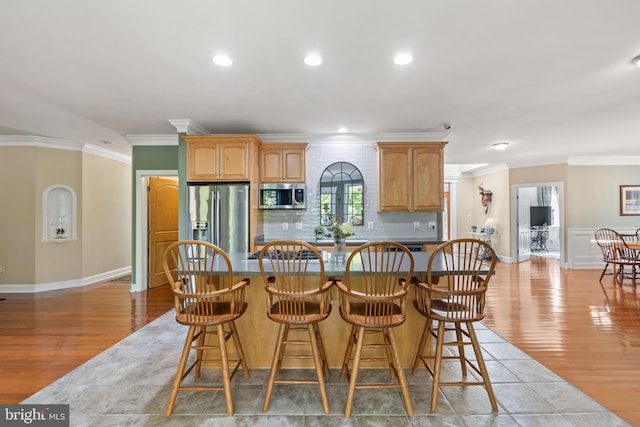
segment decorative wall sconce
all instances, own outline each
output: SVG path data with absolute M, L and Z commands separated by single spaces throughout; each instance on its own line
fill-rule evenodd
M 479 193 L 481 197 L 481 202 L 483 207 L 485 207 L 485 215 L 486 213 L 487 215 L 489 206 L 492 200 L 492 192 L 491 190 L 487 190 L 481 185 L 478 186 Z

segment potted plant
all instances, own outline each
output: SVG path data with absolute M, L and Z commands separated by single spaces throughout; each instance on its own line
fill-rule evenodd
M 324 226 L 319 225 L 314 228 L 314 232 L 317 240 L 319 240 L 323 237 L 327 236 L 327 231 Z

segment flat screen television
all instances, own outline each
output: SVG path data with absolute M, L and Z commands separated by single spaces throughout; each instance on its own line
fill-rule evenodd
M 550 206 L 530 206 L 530 227 L 540 227 L 546 224 L 550 227 L 552 219 L 552 212 Z

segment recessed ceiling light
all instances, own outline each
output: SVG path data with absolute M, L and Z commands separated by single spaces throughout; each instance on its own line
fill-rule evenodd
M 222 55 L 217 55 L 213 57 L 213 62 L 217 65 L 225 67 L 231 66 L 232 65 L 232 61 L 228 56 Z
M 640 55 L 636 57 L 631 61 L 636 65 L 636 66 L 640 68 Z
M 349 130 L 345 127 L 342 127 L 338 128 L 337 132 L 340 133 L 347 133 L 348 131 Z
M 404 53 L 400 54 L 398 54 L 394 59 L 394 63 L 397 65 L 406 65 L 412 62 L 413 61 L 413 57 L 411 55 Z
M 509 143 L 507 142 L 500 142 L 493 144 L 494 149 L 497 150 L 504 150 L 508 147 Z
M 312 55 L 309 55 L 304 58 L 304 62 L 308 65 L 312 66 L 316 66 L 322 64 L 322 58 L 319 56 L 314 54 L 310 54 Z

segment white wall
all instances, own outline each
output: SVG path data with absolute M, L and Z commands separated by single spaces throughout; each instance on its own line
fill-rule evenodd
M 3 223 L 3 235 L 0 241 L 0 265 L 5 271 L 0 276 L 0 292 L 37 292 L 79 286 L 127 273 L 131 268 L 131 168 L 129 163 L 83 152 L 83 145 L 45 138 L 35 137 L 4 137 L 0 149 L 0 177 L 4 177 L 0 191 L 4 205 L 0 212 L 0 219 Z M 42 194 L 50 185 L 62 185 L 73 189 L 77 197 L 77 239 L 43 240 Z
M 633 231 L 640 226 L 640 216 L 621 216 L 619 210 L 619 186 L 636 184 L 640 178 L 637 165 L 571 165 L 559 164 L 514 168 L 510 169 L 508 175 L 505 179 L 506 185 L 529 184 L 536 185 L 553 182 L 564 183 L 561 219 L 565 235 L 557 237 L 563 242 L 565 255 L 562 265 L 571 268 L 603 268 L 602 257 L 598 248 L 594 241 L 594 233 L 597 228 L 606 227 L 624 231 Z M 469 200 L 477 198 L 472 185 L 458 185 L 458 203 L 468 204 Z M 512 257 L 510 243 L 506 246 L 500 246 L 498 253 L 506 259 L 515 259 L 515 253 Z M 467 179 L 474 183 L 483 181 L 493 183 L 495 173 Z M 494 189 L 494 204 L 508 206 L 511 201 L 495 197 L 496 192 Z M 464 221 L 464 213 L 458 213 L 458 221 Z M 508 216 L 507 220 L 509 227 L 512 219 Z M 501 234 L 501 244 L 505 243 Z M 461 179 L 459 184 L 467 180 Z M 490 186 L 484 186 L 493 190 Z

